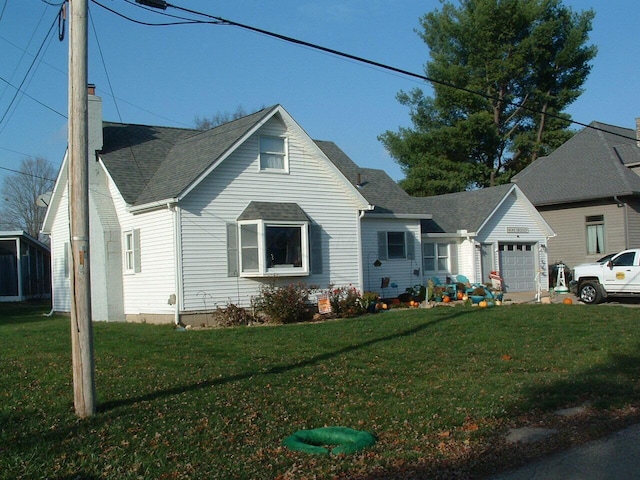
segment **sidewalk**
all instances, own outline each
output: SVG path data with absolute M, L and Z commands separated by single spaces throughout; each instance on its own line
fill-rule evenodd
M 504 294 L 504 300 L 506 304 L 513 303 L 517 304 L 524 303 L 538 303 L 536 299 L 536 294 L 535 290 L 530 292 L 508 292 Z M 565 293 L 561 294 L 555 293 L 551 294 L 547 291 L 543 291 L 541 295 L 540 303 L 562 303 L 565 298 L 571 298 L 574 304 L 580 303 L 577 297 L 571 293 Z
M 488 480 L 617 480 L 621 479 L 628 480 L 640 479 L 640 425 L 635 425 L 598 440 L 593 441 L 550 456 L 530 464 L 517 470 L 490 477 Z

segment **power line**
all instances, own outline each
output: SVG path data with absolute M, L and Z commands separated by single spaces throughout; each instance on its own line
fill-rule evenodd
M 62 13 L 62 8 L 51 25 L 36 54 L 20 84 L 16 89 L 15 93 L 8 106 L 4 113 L 0 119 L 0 126 L 2 124 L 14 103 L 24 84 L 28 77 L 40 54 L 45 45 L 48 38 Z M 3 127 L 0 131 L 1 131 L 5 128 Z
M 234 21 L 202 12 L 171 4 L 162 0 L 135 0 L 138 3 L 162 10 L 169 7 L 192 14 L 215 20 L 214 22 L 194 20 L 181 24 L 208 24 L 233 26 L 301 46 L 320 51 L 337 56 L 413 78 L 419 79 L 430 83 L 454 89 L 495 101 L 500 100 L 492 95 L 483 92 L 470 89 L 403 69 L 337 50 L 288 36 Z M 548 112 L 543 112 L 537 109 L 527 106 L 523 103 L 519 103 L 501 100 L 501 102 L 533 113 L 540 114 L 579 126 L 608 133 L 626 139 L 635 141 L 636 139 L 629 136 L 597 127 Z M 128 20 L 145 25 L 157 26 L 174 25 L 179 23 L 165 24 L 154 24 L 142 22 L 132 19 L 110 9 L 101 4 L 96 0 L 90 0 L 94 3 Z M 156 14 L 170 16 L 166 13 L 153 10 Z M 131 4 L 129 0 L 124 1 Z

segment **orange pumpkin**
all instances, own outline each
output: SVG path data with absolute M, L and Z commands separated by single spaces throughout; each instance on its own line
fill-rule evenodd
M 459 291 L 457 294 L 457 299 L 459 300 L 463 300 L 464 295 L 463 292 Z
M 443 301 L 444 303 L 448 303 L 452 301 L 451 300 L 450 296 L 444 296 Z
M 488 302 L 485 300 L 483 300 L 478 303 L 478 306 L 484 308 L 488 307 Z
M 564 298 L 562 303 L 568 305 L 572 305 L 573 303 L 572 299 L 569 297 L 565 297 L 567 298 Z

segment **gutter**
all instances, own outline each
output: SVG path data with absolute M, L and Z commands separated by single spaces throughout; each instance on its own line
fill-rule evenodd
M 154 210 L 167 208 L 178 203 L 178 198 L 169 198 L 167 199 L 153 202 L 137 206 L 129 206 L 127 209 L 128 212 L 134 214 Z

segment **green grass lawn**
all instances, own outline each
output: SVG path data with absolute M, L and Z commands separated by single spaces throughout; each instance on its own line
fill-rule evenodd
M 179 332 L 168 326 L 109 323 L 94 324 L 94 337 L 98 414 L 83 421 L 74 416 L 68 317 L 45 317 L 46 308 L 0 304 L 0 398 L 0 478 L 97 479 L 201 479 L 412 478 L 445 476 L 471 478 L 510 462 L 495 460 L 510 453 L 502 442 L 505 429 L 522 419 L 548 416 L 552 411 L 589 402 L 595 412 L 614 412 L 637 404 L 640 384 L 639 310 L 613 306 L 517 305 L 483 309 L 466 307 L 398 310 L 353 319 L 284 326 L 267 326 Z M 287 450 L 281 440 L 298 430 L 324 426 L 344 426 L 374 432 L 379 441 L 371 448 L 350 456 L 316 456 Z

